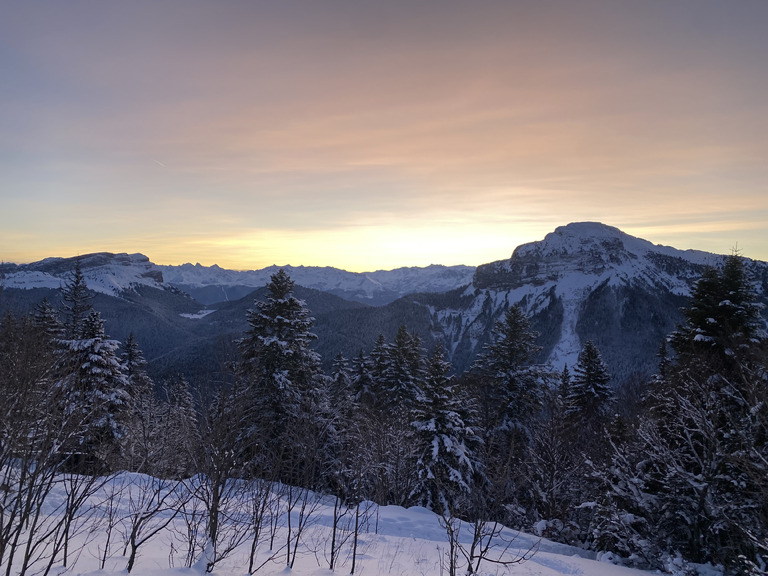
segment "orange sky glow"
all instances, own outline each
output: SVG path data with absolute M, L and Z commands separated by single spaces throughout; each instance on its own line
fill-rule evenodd
M 275 2 L 136 1 L 108 4 L 78 1 L 20 3 L 5 8 L 0 31 L 0 261 L 20 262 L 99 251 L 144 253 L 158 264 L 199 263 L 250 270 L 274 264 L 325 265 L 359 271 L 436 263 L 475 265 L 507 257 L 518 244 L 539 239 L 556 227 L 575 221 L 600 221 L 657 243 L 728 254 L 736 246 L 747 256 L 768 261 L 768 34 L 768 3 L 759 0 L 650 2 L 592 0 L 371 2 L 290 0 Z

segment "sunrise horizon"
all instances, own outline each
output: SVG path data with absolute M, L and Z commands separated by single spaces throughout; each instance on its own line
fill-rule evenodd
M 175 257 L 171 255 L 164 256 L 164 251 L 155 249 L 143 250 L 126 249 L 114 246 L 109 249 L 102 249 L 95 247 L 78 250 L 63 251 L 46 253 L 24 259 L 0 258 L 3 262 L 23 265 L 38 262 L 47 258 L 72 258 L 96 253 L 129 254 L 143 254 L 154 264 L 165 266 L 179 266 L 187 264 L 209 267 L 214 266 L 233 271 L 250 271 L 273 267 L 320 267 L 333 268 L 356 273 L 362 273 L 401 268 L 425 268 L 431 266 L 466 266 L 473 267 L 497 261 L 508 259 L 516 248 L 524 244 L 543 240 L 546 235 L 555 231 L 555 229 L 575 222 L 564 222 L 535 237 L 520 237 L 512 247 L 498 246 L 488 248 L 485 252 L 486 256 L 477 256 L 474 261 L 470 260 L 463 261 L 413 260 L 405 256 L 398 262 L 396 255 L 389 265 L 381 266 L 371 266 L 314 260 L 296 260 L 282 259 L 255 261 L 251 264 L 242 264 L 237 261 L 224 258 L 201 259 L 190 252 L 188 256 Z M 650 242 L 655 245 L 671 247 L 683 251 L 690 250 L 707 252 L 717 255 L 725 255 L 735 253 L 753 260 L 768 261 L 766 257 L 756 256 L 737 239 L 720 249 L 706 249 L 699 246 L 682 246 L 672 242 L 657 239 L 662 235 L 652 235 L 653 229 L 640 227 L 631 230 L 606 222 L 588 221 L 579 222 L 594 222 L 616 228 L 627 234 Z
M 0 260 L 20 263 L 93 251 L 140 252 L 161 263 L 197 262 L 235 269 L 255 269 L 279 262 L 363 271 L 434 264 L 474 266 L 509 256 L 517 245 L 537 240 L 568 222 L 599 221 L 658 244 L 723 254 L 737 248 L 747 257 L 768 261 L 768 70 L 767 3 L 750 0 L 737 2 L 617 3 L 604 0 L 513 2 L 490 0 L 469 7 L 457 2 L 318 3 L 303 2 L 211 4 L 201 0 L 94 4 L 78 0 L 65 5 L 50 1 L 9 5 L 0 24 L 0 68 L 6 71 L 0 104 Z

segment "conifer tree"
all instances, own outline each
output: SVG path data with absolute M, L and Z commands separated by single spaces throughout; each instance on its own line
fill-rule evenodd
M 260 453 L 267 455 L 273 467 L 293 470 L 283 477 L 299 480 L 297 476 L 307 471 L 307 462 L 318 454 L 308 454 L 317 447 L 306 442 L 318 440 L 325 384 L 318 355 L 309 345 L 317 337 L 310 331 L 313 321 L 304 303 L 293 295 L 294 283 L 283 269 L 271 276 L 266 301 L 256 301 L 256 308 L 248 311 L 249 328 L 240 344 L 241 363 L 238 377 L 243 383 L 243 401 L 251 403 L 251 410 L 247 414 L 249 427 L 243 432 L 250 437 L 244 444 L 262 446 Z
M 71 449 L 99 459 L 103 463 L 113 465 L 120 452 L 120 442 L 124 435 L 124 423 L 129 399 L 126 392 L 127 382 L 117 355 L 119 342 L 109 339 L 104 332 L 103 323 L 98 312 L 91 309 L 78 330 L 79 338 L 61 340 L 60 369 L 62 376 L 59 385 L 63 390 L 66 399 L 65 412 L 79 414 L 84 427 L 78 438 L 78 445 Z
M 365 409 L 369 409 L 373 406 L 375 398 L 373 380 L 370 367 L 370 359 L 366 357 L 362 350 L 360 350 L 357 357 L 353 360 L 353 364 L 350 377 L 351 379 L 351 385 L 350 392 L 356 401 Z
M 347 359 L 340 352 L 334 360 L 331 375 L 331 401 L 335 404 L 339 404 L 343 402 L 348 402 L 353 400 L 350 395 L 352 388 L 352 375 L 349 368 Z
M 544 404 L 541 416 L 533 425 L 532 439 L 525 464 L 526 473 L 532 488 L 532 509 L 531 521 L 538 522 L 543 519 L 546 524 L 539 524 L 539 531 L 548 537 L 567 542 L 576 542 L 576 531 L 570 517 L 573 510 L 581 501 L 579 477 L 583 472 L 581 465 L 579 439 L 572 434 L 568 427 L 565 413 L 571 382 L 569 369 L 566 365 L 561 372 L 558 386 L 546 390 L 544 396 Z
M 768 484 L 765 479 L 768 468 L 768 379 L 768 369 L 765 324 L 755 304 L 755 293 L 743 269 L 743 261 L 734 254 L 721 270 L 708 269 L 694 289 L 690 305 L 685 311 L 686 322 L 670 338 L 676 357 L 666 368 L 666 374 L 655 377 L 649 417 L 640 424 L 633 444 L 616 448 L 611 474 L 606 478 L 614 519 L 633 519 L 632 523 L 613 530 L 614 539 L 652 557 L 655 550 L 682 554 L 688 561 L 722 563 L 729 572 L 760 574 L 768 562 Z
M 386 348 L 385 365 L 379 385 L 379 393 L 383 395 L 385 404 L 396 409 L 408 411 L 420 400 L 423 393 L 421 386 L 424 372 L 421 345 L 420 340 L 417 335 L 409 333 L 406 326 L 402 325 L 398 330 L 393 343 Z
M 564 413 L 566 405 L 567 399 L 570 393 L 571 381 L 571 374 L 566 363 L 561 373 L 557 393 L 557 398 L 558 400 L 557 405 L 558 409 Z
M 154 391 L 154 384 L 145 371 L 147 363 L 132 332 L 124 343 L 121 358 L 121 366 L 126 382 L 126 391 L 129 403 L 125 425 L 126 429 L 126 434 L 124 455 L 129 469 L 142 472 L 151 473 L 155 471 L 153 455 L 158 414 L 158 404 Z
M 79 258 L 75 260 L 75 267 L 71 277 L 64 287 L 62 294 L 64 322 L 64 326 L 63 337 L 70 340 L 80 338 L 82 334 L 83 325 L 92 309 L 91 300 L 92 298 L 88 290 L 81 267 Z
M 416 419 L 413 423 L 417 433 L 417 440 L 420 452 L 417 468 L 418 480 L 415 495 L 419 503 L 443 515 L 460 513 L 459 507 L 471 492 L 475 478 L 480 472 L 478 448 L 479 439 L 467 422 L 468 400 L 456 393 L 454 378 L 449 376 L 450 364 L 446 361 L 443 347 L 439 344 L 427 361 L 423 394 L 415 412 Z
M 406 505 L 413 492 L 417 457 L 413 441 L 415 431 L 412 425 L 417 404 L 423 397 L 423 388 L 424 371 L 421 345 L 418 336 L 409 333 L 405 325 L 399 328 L 393 343 L 386 343 L 383 334 L 379 336 L 366 364 L 365 378 L 370 378 L 371 401 L 363 401 L 370 427 L 375 433 L 371 438 L 371 457 L 376 461 L 379 471 L 372 489 L 378 502 Z M 358 380 L 357 387 L 365 383 Z
M 33 315 L 33 320 L 36 326 L 42 328 L 51 339 L 59 338 L 62 334 L 63 326 L 59 318 L 57 311 L 46 297 L 36 306 Z
M 592 341 L 587 341 L 580 352 L 566 400 L 566 416 L 579 427 L 592 426 L 599 426 L 605 423 L 605 419 L 608 415 L 613 392 L 609 384 L 610 378 L 607 367 L 603 361 L 599 351 Z
M 538 335 L 531 330 L 528 319 L 517 304 L 507 310 L 502 321 L 496 323 L 491 341 L 473 366 L 479 377 L 476 391 L 479 409 L 479 427 L 483 434 L 484 448 L 483 464 L 489 487 L 483 491 L 487 502 L 482 505 L 488 508 L 496 518 L 520 526 L 527 522 L 532 499 L 530 476 L 526 470 L 533 423 L 540 413 L 548 372 L 533 362 L 540 349 L 535 343 Z
M 545 373 L 540 367 L 533 364 L 535 358 L 541 348 L 535 344 L 538 334 L 532 331 L 528 319 L 517 304 L 507 310 L 503 320 L 497 323 L 493 332 L 492 341 L 478 358 L 473 368 L 482 374 L 484 387 L 481 393 L 482 409 L 486 431 L 519 429 L 524 428 L 531 417 L 538 413 L 541 403 Z

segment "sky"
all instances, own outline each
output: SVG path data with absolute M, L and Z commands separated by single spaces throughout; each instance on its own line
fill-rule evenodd
M 242 270 L 277 264 L 331 266 L 357 271 L 435 264 L 480 264 L 509 257 L 514 248 L 574 221 L 600 221 L 656 243 L 768 260 L 768 4 L 763 0 L 477 0 L 289 0 L 271 1 L 135 0 L 120 2 L 41 0 L 3 3 L 0 38 L 0 261 L 21 263 L 100 251 L 142 253 L 158 264 L 198 263 Z

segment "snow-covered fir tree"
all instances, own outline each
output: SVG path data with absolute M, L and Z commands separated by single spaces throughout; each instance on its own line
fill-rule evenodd
M 99 313 L 92 309 L 77 330 L 79 337 L 59 340 L 60 354 L 59 370 L 61 375 L 59 385 L 63 391 L 66 404 L 63 408 L 66 412 L 79 415 L 83 430 L 77 435 L 76 444 L 69 449 L 97 458 L 104 464 L 113 466 L 120 453 L 120 444 L 125 432 L 124 424 L 130 400 L 126 391 L 127 381 L 117 355 L 120 343 L 107 337 Z
M 730 573 L 763 574 L 768 561 L 768 444 L 768 358 L 763 321 L 754 302 L 755 294 L 738 256 L 730 257 L 722 270 L 708 269 L 695 288 L 690 305 L 685 312 L 686 322 L 670 338 L 676 357 L 666 368 L 666 374 L 654 378 L 649 414 L 638 427 L 634 441 L 618 447 L 605 480 L 608 487 L 608 517 L 615 520 L 600 527 L 599 533 L 608 540 L 604 545 L 648 558 L 648 564 L 659 566 L 659 553 L 681 553 L 688 561 L 722 563 Z
M 365 356 L 363 350 L 360 350 L 357 357 L 353 361 L 350 377 L 351 379 L 351 388 L 350 392 L 361 407 L 369 408 L 373 406 L 375 398 L 374 396 L 373 379 L 370 366 L 370 359 Z
M 340 352 L 334 359 L 331 373 L 330 392 L 331 400 L 334 404 L 338 404 L 350 401 L 350 394 L 352 390 L 352 383 L 353 381 L 348 359 L 343 356 Z
M 571 383 L 570 373 L 566 365 L 561 372 L 558 387 L 546 388 L 541 416 L 532 425 L 532 438 L 525 463 L 526 476 L 531 486 L 531 509 L 528 514 L 531 522 L 537 524 L 539 532 L 548 537 L 573 544 L 578 542 L 578 528 L 571 518 L 573 510 L 582 502 L 580 477 L 586 473 L 581 453 L 583 449 L 578 438 L 569 429 L 565 413 L 568 394 Z
M 129 403 L 125 421 L 126 435 L 124 443 L 124 456 L 128 469 L 152 474 L 156 469 L 153 465 L 155 460 L 154 448 L 158 414 L 158 403 L 155 395 L 154 384 L 147 374 L 146 369 L 147 363 L 132 332 L 124 343 L 121 358 L 121 366 L 126 382 L 126 391 L 128 395 Z
M 507 310 L 503 319 L 494 328 L 492 341 L 478 358 L 473 368 L 477 376 L 475 390 L 479 408 L 477 424 L 483 435 L 484 447 L 483 463 L 489 487 L 484 492 L 488 501 L 486 505 L 495 517 L 518 526 L 526 525 L 532 497 L 532 488 L 525 469 L 531 436 L 532 424 L 540 415 L 544 389 L 549 375 L 548 370 L 533 363 L 540 347 L 535 344 L 538 334 L 531 330 L 529 320 L 517 304 Z
M 386 347 L 386 353 L 384 357 L 384 368 L 377 382 L 377 392 L 386 406 L 400 410 L 411 410 L 416 403 L 420 401 L 423 394 L 421 387 L 424 375 L 423 359 L 420 340 L 417 335 L 409 333 L 406 326 L 401 325 L 392 344 Z
M 91 301 L 92 297 L 88 289 L 83 275 L 79 258 L 75 260 L 75 267 L 70 279 L 65 285 L 62 292 L 62 311 L 64 318 L 64 325 L 63 338 L 71 340 L 81 337 L 81 332 L 84 323 L 92 309 Z
M 592 341 L 587 341 L 579 354 L 573 377 L 568 388 L 565 414 L 568 419 L 580 428 L 591 426 L 601 426 L 609 414 L 610 407 L 614 392 L 610 386 L 610 375 L 599 351 Z
M 541 348 L 536 345 L 537 333 L 531 330 L 529 320 L 517 304 L 507 310 L 503 320 L 497 323 L 493 331 L 491 343 L 487 345 L 474 364 L 474 369 L 480 373 L 482 378 L 483 388 L 480 392 L 481 414 L 487 432 L 525 427 L 531 418 L 537 414 L 541 407 L 544 381 L 546 374 L 542 367 L 534 364 L 535 358 Z
M 417 466 L 418 483 L 414 493 L 416 501 L 438 513 L 452 515 L 462 512 L 459 508 L 466 500 L 475 483 L 475 477 L 481 473 L 479 458 L 479 438 L 468 423 L 469 406 L 467 397 L 456 393 L 454 378 L 449 375 L 451 367 L 445 358 L 444 349 L 439 344 L 427 361 L 422 397 L 417 405 L 413 424 L 417 433 L 416 437 L 420 452 Z
M 319 455 L 314 454 L 322 419 L 322 396 L 326 391 L 325 377 L 320 369 L 320 356 L 309 346 L 316 337 L 311 331 L 313 320 L 304 302 L 293 295 L 294 283 L 283 269 L 271 276 L 266 301 L 256 301 L 256 307 L 248 312 L 249 329 L 239 343 L 241 359 L 239 373 L 243 388 L 243 401 L 251 404 L 244 432 L 249 438 L 247 444 L 260 447 L 258 452 L 275 466 L 293 469 L 285 477 L 296 479 L 307 472 L 307 461 Z
M 44 298 L 35 308 L 33 314 L 33 320 L 35 324 L 43 329 L 50 338 L 54 339 L 60 337 L 64 328 L 59 318 L 59 314 L 55 307 L 51 304 L 48 298 Z

